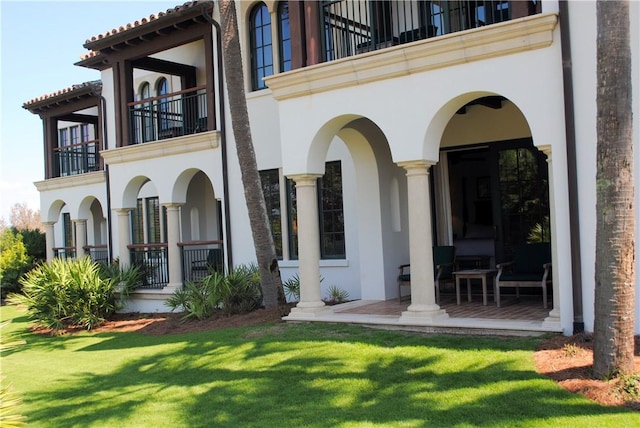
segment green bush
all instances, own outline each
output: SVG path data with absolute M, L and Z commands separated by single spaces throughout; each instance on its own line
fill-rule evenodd
M 9 296 L 11 302 L 24 305 L 33 319 L 44 327 L 59 330 L 71 325 L 90 329 L 99 325 L 117 310 L 122 301 L 139 280 L 135 268 L 121 269 L 117 267 L 105 268 L 87 257 L 79 259 L 55 259 L 48 263 L 40 265 L 26 274 L 21 280 L 23 294 L 13 294 Z
M 254 310 L 260 306 L 262 302 L 262 293 L 260 283 L 260 275 L 257 265 L 239 265 L 225 277 L 225 281 L 228 285 L 225 289 L 226 295 L 223 296 L 222 303 L 222 308 L 225 313 L 229 315 L 233 314 L 246 313 Z
M 3 299 L 10 293 L 15 293 L 21 290 L 19 279 L 28 271 L 32 268 L 32 260 L 29 256 L 21 234 L 16 232 L 11 229 L 5 229 L 0 235 L 0 280 L 1 296 Z
M 187 282 L 183 288 L 177 291 L 166 301 L 166 305 L 170 307 L 172 311 L 179 309 L 184 311 L 183 319 L 205 319 L 213 315 L 217 310 L 228 315 L 250 312 L 260 306 L 262 302 L 262 295 L 258 268 L 254 265 L 239 265 L 226 276 L 213 272 L 198 282 Z
M 283 283 L 283 287 L 286 297 L 288 301 L 298 302 L 300 299 L 300 282 L 299 275 L 296 273 L 291 277 L 284 282 Z

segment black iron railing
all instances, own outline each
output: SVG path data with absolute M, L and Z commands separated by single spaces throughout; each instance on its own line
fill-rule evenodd
M 214 241 L 196 241 L 179 243 L 182 253 L 183 277 L 183 282 L 200 280 L 214 271 L 224 274 L 224 256 L 223 241 L 216 240 Z
M 64 259 L 75 259 L 76 255 L 76 251 L 75 247 L 53 247 L 54 257 Z
M 106 264 L 110 263 L 109 262 L 108 250 L 107 245 L 88 245 L 83 247 L 85 254 L 89 256 L 92 260 L 98 263 Z
M 152 98 L 134 102 L 129 104 L 130 124 L 130 136 L 132 144 L 136 144 L 193 134 L 200 132 L 207 131 L 207 110 L 206 89 L 205 85 L 192 88 Z
M 383 48 L 506 21 L 517 15 L 524 16 L 539 12 L 536 7 L 527 7 L 526 2 L 513 2 L 504 0 L 492 1 L 474 1 L 470 0 L 450 1 L 396 0 L 335 0 L 322 2 L 320 16 L 323 32 L 323 51 L 324 61 L 329 61 Z M 512 13 L 513 7 L 518 7 L 516 14 Z
M 142 284 L 139 288 L 150 289 L 162 289 L 169 283 L 169 275 L 167 251 L 167 243 L 160 243 L 158 244 L 140 244 L 128 245 L 131 257 L 131 265 L 138 267 L 142 273 Z
M 87 142 L 61 147 L 54 149 L 54 164 L 56 167 L 55 176 L 58 177 L 82 174 L 90 172 L 98 171 L 100 167 L 99 162 L 99 140 L 93 140 Z

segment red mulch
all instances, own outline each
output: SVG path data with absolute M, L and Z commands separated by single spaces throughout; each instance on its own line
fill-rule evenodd
M 610 381 L 594 380 L 591 375 L 593 360 L 593 343 L 591 335 L 581 334 L 572 336 L 557 336 L 543 342 L 534 355 L 535 364 L 538 372 L 556 381 L 563 388 L 571 392 L 581 394 L 592 400 L 604 405 L 624 407 L 640 411 L 640 397 L 632 397 L 621 392 L 618 378 Z M 143 314 L 117 314 L 110 320 L 93 330 L 98 333 L 117 331 L 136 331 L 144 334 L 159 335 L 193 332 L 223 328 L 256 325 L 271 322 L 282 322 L 281 317 L 287 314 L 290 309 L 285 307 L 270 310 L 262 309 L 246 314 L 229 316 L 219 313 L 206 320 L 196 320 L 182 321 L 179 314 L 171 313 Z M 635 342 L 635 372 L 640 377 L 640 335 Z M 34 333 L 51 334 L 51 330 L 33 329 Z M 60 334 L 71 334 L 81 329 L 69 328 Z M 640 389 L 640 381 L 638 381 L 635 388 Z

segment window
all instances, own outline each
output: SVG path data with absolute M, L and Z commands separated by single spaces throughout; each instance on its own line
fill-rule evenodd
M 160 215 L 160 210 L 159 201 L 158 197 L 146 198 L 146 213 L 147 235 L 147 243 L 158 243 L 162 242 L 161 238 Z
M 282 237 L 281 220 L 280 197 L 280 178 L 278 169 L 271 169 L 269 170 L 260 171 L 260 176 L 266 207 L 274 243 L 276 254 L 278 259 L 282 259 L 283 255 L 282 250 Z
M 64 247 L 74 247 L 73 230 L 73 226 L 72 222 L 70 218 L 70 213 L 63 213 L 62 215 L 64 234 Z
M 252 89 L 257 90 L 267 88 L 262 79 L 273 74 L 273 62 L 272 45 L 271 24 L 269 12 L 266 5 L 263 2 L 254 7 L 250 16 L 250 23 L 249 27 L 250 31 L 251 65 Z
M 162 131 L 165 131 L 169 129 L 169 99 L 164 97 L 159 100 L 158 110 L 159 120 L 159 124 L 160 135 L 162 135 Z M 168 83 L 166 78 L 162 78 L 158 81 L 157 88 L 157 95 L 160 97 L 164 95 L 168 94 Z
M 344 214 L 343 205 L 341 164 L 339 160 L 326 163 L 324 176 L 319 180 L 318 185 L 320 224 L 320 231 L 321 259 L 328 259 L 345 258 Z
M 279 69 L 280 72 L 285 72 L 291 70 L 292 66 L 291 39 L 288 2 L 280 2 L 278 7 L 279 39 L 280 56 Z
M 63 128 L 65 129 L 59 129 L 59 136 L 58 147 L 65 147 L 69 145 L 69 139 L 68 128 Z
M 140 244 L 144 243 L 143 208 L 143 204 L 142 199 L 138 199 L 136 207 L 132 210 L 131 215 L 132 239 L 132 244 Z
M 341 164 L 340 161 L 326 162 L 325 175 L 317 181 L 318 191 L 318 198 L 320 245 L 321 259 L 341 259 L 346 257 L 345 243 Z M 278 248 L 278 245 L 286 245 L 289 250 L 289 259 L 298 260 L 298 238 L 296 189 L 295 182 L 289 179 L 285 180 L 286 202 L 286 210 L 284 214 L 280 209 L 280 194 L 279 173 L 277 169 L 260 171 L 264 194 L 278 256 L 282 258 L 282 247 Z M 283 238 L 280 232 L 281 216 L 286 214 L 288 235 L 288 242 L 282 243 Z

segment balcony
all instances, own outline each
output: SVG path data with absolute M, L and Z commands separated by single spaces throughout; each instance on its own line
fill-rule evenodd
M 203 132 L 207 130 L 207 107 L 206 86 L 199 86 L 159 96 L 129 103 L 130 133 L 131 144 L 139 144 Z
M 527 2 L 509 1 L 448 1 L 398 0 L 372 1 L 334 0 L 322 2 L 320 9 L 322 34 L 324 35 L 323 46 L 323 61 L 331 61 L 385 48 L 498 23 L 539 13 L 539 3 L 531 5 Z
M 86 142 L 55 148 L 53 152 L 54 160 L 54 177 L 59 177 L 75 175 L 98 171 L 100 168 L 98 151 L 99 151 L 99 140 L 92 140 Z

